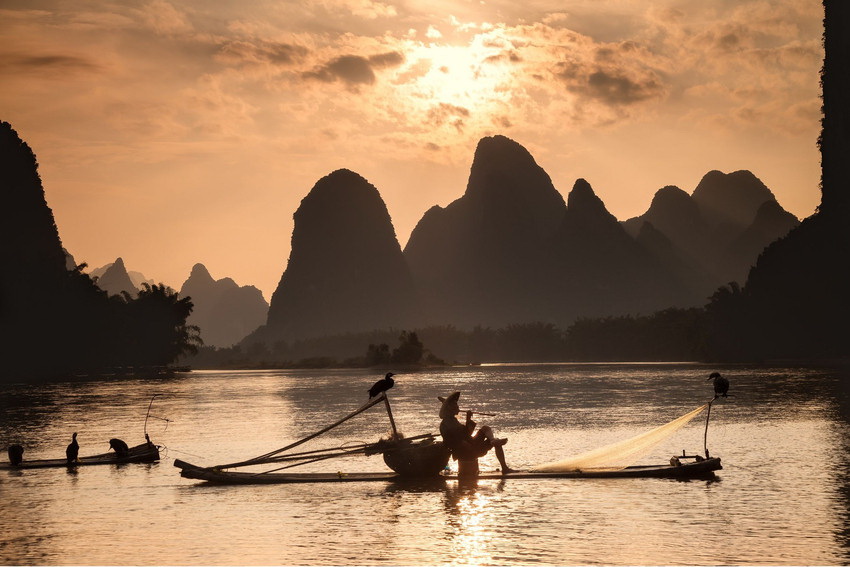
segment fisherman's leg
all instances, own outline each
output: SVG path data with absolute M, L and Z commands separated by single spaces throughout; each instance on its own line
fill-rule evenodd
M 476 436 L 481 435 L 485 437 L 489 441 L 492 446 L 501 446 L 507 443 L 507 438 L 496 438 L 495 434 L 490 426 L 482 426 Z
M 507 473 L 516 472 L 512 469 L 507 465 L 503 448 L 501 445 L 496 445 L 494 448 L 496 456 L 501 466 L 502 475 Z
M 476 436 L 480 435 L 488 440 L 495 451 L 496 456 L 500 464 L 503 473 L 515 472 L 507 465 L 503 448 L 503 445 L 507 443 L 507 439 L 502 439 L 496 438 L 492 428 L 488 426 L 482 426 Z

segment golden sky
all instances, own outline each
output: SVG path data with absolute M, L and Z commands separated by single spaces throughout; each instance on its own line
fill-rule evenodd
M 386 0 L 168 0 L 0 0 L 0 119 L 8 121 L 37 154 L 45 190 L 66 249 L 93 268 L 123 257 L 128 268 L 179 289 L 195 262 L 203 262 L 215 278 L 232 277 L 241 285 L 257 285 L 269 300 L 287 263 L 295 209 L 317 180 L 339 167 L 354 170 L 376 186 L 385 200 L 402 247 L 424 212 L 434 204 L 446 205 L 463 194 L 477 141 L 483 136 L 504 134 L 528 148 L 565 198 L 577 177 L 585 178 L 620 221 L 644 212 L 658 188 L 674 184 L 690 193 L 706 171 L 748 169 L 765 182 L 783 207 L 800 217 L 811 215 L 819 203 L 820 161 L 816 143 L 820 128 L 819 71 L 823 59 L 821 0 Z

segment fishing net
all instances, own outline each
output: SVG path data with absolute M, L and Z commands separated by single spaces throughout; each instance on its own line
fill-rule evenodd
M 536 472 L 566 472 L 578 470 L 619 470 L 629 466 L 648 454 L 655 447 L 667 439 L 687 424 L 709 405 L 706 404 L 666 424 L 628 439 L 611 444 L 585 453 L 577 456 L 558 461 L 543 464 L 530 468 Z

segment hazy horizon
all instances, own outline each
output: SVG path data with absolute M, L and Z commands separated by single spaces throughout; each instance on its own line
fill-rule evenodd
M 0 65 L 2 116 L 33 149 L 63 244 L 76 259 L 95 269 L 122 256 L 128 268 L 179 289 L 196 263 L 203 263 L 215 278 L 231 277 L 240 285 L 256 285 L 269 300 L 287 263 L 295 209 L 317 181 L 335 169 L 348 168 L 362 175 L 382 193 L 402 247 L 424 212 L 434 204 L 445 206 L 463 194 L 478 139 L 500 133 L 526 146 L 565 198 L 577 178 L 585 177 L 613 215 L 622 220 L 644 213 L 657 189 L 673 184 L 690 193 L 707 171 L 749 169 L 771 189 L 782 207 L 803 219 L 819 204 L 820 157 L 816 143 L 820 128 L 819 72 L 822 62 L 822 3 L 811 0 L 720 0 L 703 6 L 680 0 L 660 2 L 576 1 L 398 3 L 367 0 L 330 0 L 262 5 L 153 0 L 128 7 L 96 1 L 70 6 L 51 0 L 1 3 Z

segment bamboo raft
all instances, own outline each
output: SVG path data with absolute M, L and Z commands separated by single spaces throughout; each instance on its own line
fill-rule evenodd
M 182 477 L 204 481 L 213 484 L 235 485 L 240 484 L 270 484 L 368 482 L 397 482 L 403 480 L 427 480 L 431 481 L 470 480 L 455 474 L 442 474 L 426 477 L 411 477 L 392 472 L 354 473 L 257 473 L 224 471 L 214 467 L 206 468 L 193 465 L 176 459 L 173 466 L 180 468 Z M 582 470 L 566 472 L 542 472 L 520 471 L 503 474 L 497 472 L 480 474 L 472 480 L 569 479 L 640 478 L 695 479 L 712 479 L 715 471 L 722 469 L 721 460 L 715 457 L 676 466 L 668 464 L 664 465 L 655 465 L 633 466 L 618 470 Z
M 198 466 L 178 459 L 174 462 L 182 477 L 214 484 L 271 484 L 357 482 L 398 482 L 411 480 L 433 482 L 476 479 L 573 479 L 640 478 L 695 479 L 713 478 L 715 471 L 722 469 L 721 459 L 710 457 L 706 447 L 706 456 L 681 454 L 672 458 L 666 464 L 619 467 L 577 468 L 573 470 L 552 472 L 535 470 L 527 471 L 481 473 L 471 477 L 446 472 L 451 452 L 431 433 L 404 439 L 397 431 L 388 398 L 382 393 L 354 412 L 317 432 L 275 451 L 247 460 L 207 467 Z M 381 402 L 385 404 L 393 432 L 390 439 L 345 447 L 294 452 L 293 449 L 327 432 Z M 280 472 L 293 467 L 339 457 L 382 454 L 385 464 L 392 470 L 384 472 L 326 472 L 306 473 Z M 276 468 L 260 472 L 244 472 L 227 470 L 269 464 L 281 465 Z

